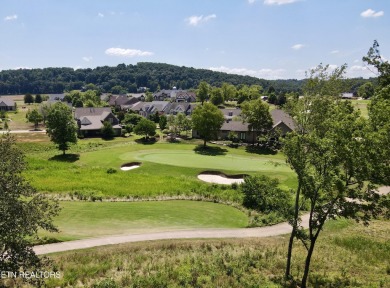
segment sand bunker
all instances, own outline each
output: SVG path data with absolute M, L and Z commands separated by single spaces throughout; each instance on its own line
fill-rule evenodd
M 234 183 L 239 184 L 243 183 L 244 181 L 244 177 L 248 175 L 227 175 L 223 173 L 214 171 L 205 171 L 207 172 L 203 172 L 198 175 L 198 179 L 209 183 L 222 184 L 229 185 Z
M 140 167 L 141 165 L 141 163 L 139 162 L 130 162 L 132 163 L 127 163 L 122 165 L 120 169 L 123 171 L 127 171 L 135 169 Z

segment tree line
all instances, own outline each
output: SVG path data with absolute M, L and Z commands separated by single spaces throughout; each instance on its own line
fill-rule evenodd
M 233 85 L 240 90 L 243 85 L 251 86 L 256 85 L 263 87 L 264 91 L 278 95 L 290 92 L 302 93 L 306 80 L 291 79 L 287 80 L 267 80 L 249 76 L 245 76 L 194 68 L 158 63 L 141 62 L 134 65 L 120 64 L 114 67 L 104 66 L 95 68 L 77 69 L 63 67 L 58 68 L 4 70 L 0 72 L 0 95 L 25 94 L 29 93 L 36 94 L 54 94 L 68 91 L 85 89 L 90 90 L 98 89 L 102 92 L 115 94 L 128 93 L 136 93 L 140 87 L 147 87 L 152 93 L 162 89 L 171 89 L 175 87 L 179 89 L 196 89 L 203 80 L 212 86 L 221 87 L 224 82 Z M 376 77 L 369 80 L 358 78 L 356 79 L 346 79 L 348 92 L 357 93 L 360 86 L 367 82 L 376 83 Z

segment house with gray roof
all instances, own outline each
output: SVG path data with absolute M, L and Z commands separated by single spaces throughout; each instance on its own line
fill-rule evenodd
M 167 114 L 176 115 L 180 113 L 182 113 L 187 116 L 192 114 L 192 111 L 195 109 L 196 105 L 196 104 L 189 103 L 183 102 L 173 102 L 175 103 L 171 103 L 171 104 L 167 113 Z
M 273 122 L 273 126 L 271 130 L 272 131 L 278 132 L 279 135 L 284 136 L 289 132 L 293 131 L 296 129 L 296 125 L 294 120 L 292 117 L 282 110 L 278 109 L 275 109 L 270 112 Z
M 86 137 L 91 136 L 96 136 L 101 134 L 101 128 L 103 127 L 103 123 L 107 121 L 111 123 L 117 137 L 121 134 L 121 126 L 119 125 L 119 121 L 117 117 L 113 114 L 110 107 L 94 108 L 96 107 L 90 107 L 88 108 L 75 108 L 74 117 L 77 122 L 79 129 L 79 133 Z
M 180 90 L 176 92 L 176 93 L 172 99 L 176 102 L 187 102 L 189 103 L 196 102 L 196 94 L 195 92 L 191 92 L 184 90 Z
M 228 139 L 229 132 L 234 132 L 239 140 L 252 143 L 256 141 L 256 134 L 254 131 L 250 131 L 248 123 L 244 123 L 241 121 L 236 121 L 232 120 L 233 115 L 228 114 L 230 118 L 227 118 L 226 115 L 227 110 L 232 110 L 236 112 L 235 116 L 240 115 L 241 109 L 222 109 L 225 116 L 225 121 L 217 135 L 218 135 L 218 139 Z M 273 121 L 273 125 L 270 132 L 278 132 L 278 136 L 284 136 L 288 133 L 296 129 L 296 125 L 292 117 L 282 110 L 276 109 L 270 112 Z M 193 130 L 193 138 L 199 138 L 200 136 L 196 130 Z
M 109 97 L 108 104 L 112 107 L 116 108 L 117 109 L 121 109 L 122 111 L 122 108 L 130 107 L 130 105 L 134 104 L 140 101 L 139 100 L 139 99 L 135 97 L 129 97 L 126 95 L 110 95 Z
M 239 117 L 241 114 L 241 109 L 235 108 L 230 108 L 232 109 L 227 108 L 225 109 L 219 109 L 223 114 L 225 119 L 227 120 L 231 120 L 236 117 Z
M 16 111 L 16 107 L 15 102 L 11 99 L 7 97 L 0 97 L 0 111 Z

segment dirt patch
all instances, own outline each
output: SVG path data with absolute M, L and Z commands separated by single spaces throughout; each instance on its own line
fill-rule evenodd
M 221 172 L 217 171 L 204 171 L 197 176 L 199 180 L 201 180 L 205 182 L 218 184 L 229 185 L 236 183 L 236 184 L 240 184 L 244 182 L 244 177 L 249 175 L 244 174 L 232 175 L 227 175 Z
M 140 162 L 130 162 L 132 163 L 127 163 L 122 165 L 120 169 L 123 171 L 127 171 L 135 169 L 140 167 L 142 163 Z

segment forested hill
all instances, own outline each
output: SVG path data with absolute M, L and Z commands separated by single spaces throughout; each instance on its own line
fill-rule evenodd
M 0 95 L 19 94 L 32 93 L 37 94 L 60 93 L 67 91 L 80 89 L 87 84 L 93 84 L 99 87 L 103 92 L 122 93 L 126 92 L 135 93 L 139 87 L 147 87 L 153 92 L 159 89 L 172 89 L 173 85 L 180 89 L 184 89 L 197 88 L 199 82 L 203 80 L 213 86 L 219 87 L 224 82 L 230 83 L 234 85 L 261 85 L 266 91 L 272 86 L 277 94 L 288 92 L 301 92 L 302 87 L 305 80 L 267 80 L 254 77 L 230 74 L 203 69 L 198 69 L 159 63 L 140 62 L 136 65 L 129 65 L 121 64 L 115 67 L 104 66 L 91 69 L 54 68 L 32 69 L 6 70 L 0 71 Z M 359 82 L 366 81 L 361 79 L 355 79 Z M 358 83 L 358 87 L 363 83 Z

